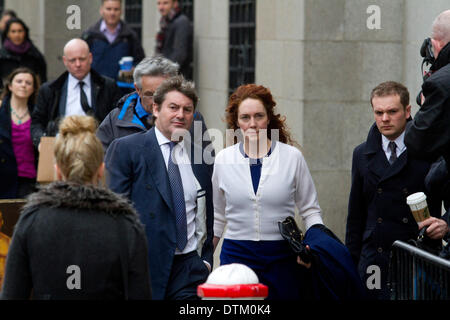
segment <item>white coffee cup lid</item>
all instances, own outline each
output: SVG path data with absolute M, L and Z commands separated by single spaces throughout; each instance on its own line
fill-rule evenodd
M 426 195 L 422 192 L 416 192 L 418 193 L 411 194 L 411 195 L 407 197 L 407 203 L 408 205 L 412 204 L 416 204 L 422 202 L 426 200 Z
M 127 56 L 123 57 L 122 57 L 120 61 L 121 62 L 131 62 L 133 61 L 133 57 Z

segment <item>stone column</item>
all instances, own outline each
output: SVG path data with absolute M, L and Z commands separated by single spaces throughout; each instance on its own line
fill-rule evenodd
M 194 29 L 194 78 L 200 99 L 198 107 L 205 119 L 208 128 L 224 131 L 226 127 L 223 121 L 225 108 L 227 103 L 228 95 L 228 46 L 229 6 L 227 0 L 195 0 L 194 5 L 194 18 L 195 22 Z M 218 151 L 223 147 L 219 141 L 216 141 L 215 147 Z
M 157 8 L 157 1 L 150 1 L 144 0 L 142 3 L 142 44 L 146 54 L 146 56 L 152 56 L 155 52 L 156 34 L 159 29 L 159 25 L 160 15 Z
M 370 126 L 374 122 L 369 99 L 370 91 L 380 82 L 391 80 L 403 82 L 403 44 L 404 0 L 381 0 L 374 3 L 381 9 L 381 29 L 370 30 L 367 26 L 369 15 L 366 10 L 375 1 L 367 0 L 305 0 L 305 11 L 304 104 L 303 141 L 304 153 L 316 184 L 320 204 L 323 211 L 324 222 L 342 239 L 344 239 L 351 178 L 351 165 L 353 148 L 365 140 Z

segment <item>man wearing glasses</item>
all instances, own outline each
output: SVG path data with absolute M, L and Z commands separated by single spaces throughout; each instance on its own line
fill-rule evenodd
M 133 74 L 134 84 L 136 91 L 121 98 L 117 104 L 117 107 L 108 114 L 98 128 L 97 135 L 103 145 L 105 153 L 111 142 L 117 138 L 126 136 L 131 134 L 148 130 L 152 127 L 152 113 L 153 95 L 157 88 L 166 79 L 178 75 L 179 65 L 166 58 L 159 56 L 148 57 L 144 59 L 136 66 Z M 194 121 L 199 121 L 202 127 L 202 136 L 207 129 L 203 117 L 197 110 L 194 114 Z M 209 139 L 207 138 L 202 140 L 204 149 L 209 143 Z M 191 135 L 194 139 L 194 123 L 190 130 Z

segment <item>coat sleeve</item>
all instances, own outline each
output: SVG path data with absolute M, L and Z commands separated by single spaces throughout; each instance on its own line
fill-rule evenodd
M 128 278 L 128 298 L 131 300 L 146 300 L 151 299 L 151 285 L 149 271 L 148 253 L 147 242 L 144 230 L 141 224 L 136 224 L 133 230 L 135 234 L 134 240 L 131 244 L 130 248 Z
M 112 191 L 125 196 L 131 200 L 131 188 L 133 179 L 132 174 L 133 173 L 132 166 L 132 162 L 130 156 L 130 150 L 127 149 L 127 142 L 122 139 L 116 139 L 111 143 L 110 147 L 106 150 L 105 164 L 107 171 L 106 180 L 109 187 Z
M 167 58 L 177 63 L 181 66 L 185 63 L 189 56 L 189 51 L 191 46 L 192 38 L 191 36 L 192 32 L 192 27 L 188 19 L 184 19 L 177 22 L 174 26 L 175 30 L 173 30 L 174 34 L 174 38 L 172 51 L 168 54 Z
M 360 159 L 358 159 L 358 148 L 353 151 L 352 170 L 352 181 L 348 207 L 348 214 L 347 218 L 345 242 L 356 265 L 358 263 L 361 251 L 363 234 L 365 227 L 368 207 L 363 192 L 363 179 L 359 167 Z
M 447 149 L 450 142 L 450 108 L 450 99 L 448 93 L 437 82 L 430 81 L 423 83 L 423 91 L 426 98 L 422 106 L 415 115 L 414 119 L 407 127 L 405 137 L 405 143 L 409 152 L 418 158 L 434 160 L 439 156 L 449 151 Z
M 214 164 L 214 168 L 212 178 L 213 199 L 214 209 L 214 237 L 221 237 L 226 224 L 225 212 L 226 202 L 224 191 L 220 187 L 220 183 L 219 178 L 220 174 L 219 170 L 220 166 L 217 162 Z
M 116 114 L 115 109 L 109 113 L 104 119 L 99 126 L 96 134 L 103 146 L 105 154 L 107 150 L 112 141 L 115 139 L 113 126 L 114 126 L 113 120 L 116 116 Z
M 45 135 L 46 128 L 48 124 L 51 105 L 52 102 L 50 98 L 51 94 L 49 86 L 44 85 L 38 92 L 37 102 L 32 113 L 31 129 L 30 127 L 32 140 L 36 148 L 37 148 L 40 142 L 41 137 Z
M 308 230 L 312 225 L 319 224 L 324 224 L 321 215 L 321 209 L 318 202 L 317 194 L 313 180 L 306 162 L 302 154 L 299 151 L 295 171 L 295 202 L 301 217 L 305 225 L 305 229 Z

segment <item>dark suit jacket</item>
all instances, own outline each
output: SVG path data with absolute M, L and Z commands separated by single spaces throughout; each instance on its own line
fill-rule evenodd
M 368 265 L 377 265 L 381 268 L 382 278 L 386 275 L 390 249 L 392 244 L 396 239 L 404 241 L 417 238 L 418 227 L 406 202 L 406 197 L 415 192 L 425 192 L 427 196 L 427 202 L 432 216 L 441 217 L 440 203 L 427 193 L 424 180 L 431 166 L 430 162 L 413 158 L 407 151 L 403 152 L 391 167 L 381 146 L 381 135 L 375 123 L 371 128 L 366 142 L 356 147 L 353 154 L 352 173 L 352 183 L 349 202 L 346 232 L 346 244 L 349 249 L 354 261 L 359 264 L 360 276 L 366 276 L 366 270 Z
M 153 298 L 157 300 L 164 299 L 176 248 L 176 233 L 175 214 L 172 207 L 172 198 L 166 166 L 155 133 L 155 129 L 153 128 L 148 131 L 134 134 L 113 141 L 107 151 L 105 163 L 108 171 L 108 185 L 115 192 L 128 196 L 138 212 L 141 220 L 145 227 L 148 243 L 150 272 Z M 213 265 L 213 212 L 211 179 L 212 171 L 212 166 L 201 164 L 192 164 L 193 173 L 201 186 L 206 192 L 206 221 L 207 237 L 201 249 L 200 257 Z
M 57 79 L 51 82 L 46 83 L 40 88 L 36 105 L 32 115 L 31 133 L 33 141 L 36 147 L 39 145 L 41 136 L 55 136 L 58 130 L 58 120 L 64 116 L 65 108 L 65 104 L 67 97 L 67 86 L 68 72 L 66 71 Z M 111 79 L 100 75 L 91 68 L 91 95 L 92 107 L 94 110 L 94 115 L 99 124 L 115 106 L 120 97 L 120 91 L 115 82 Z

